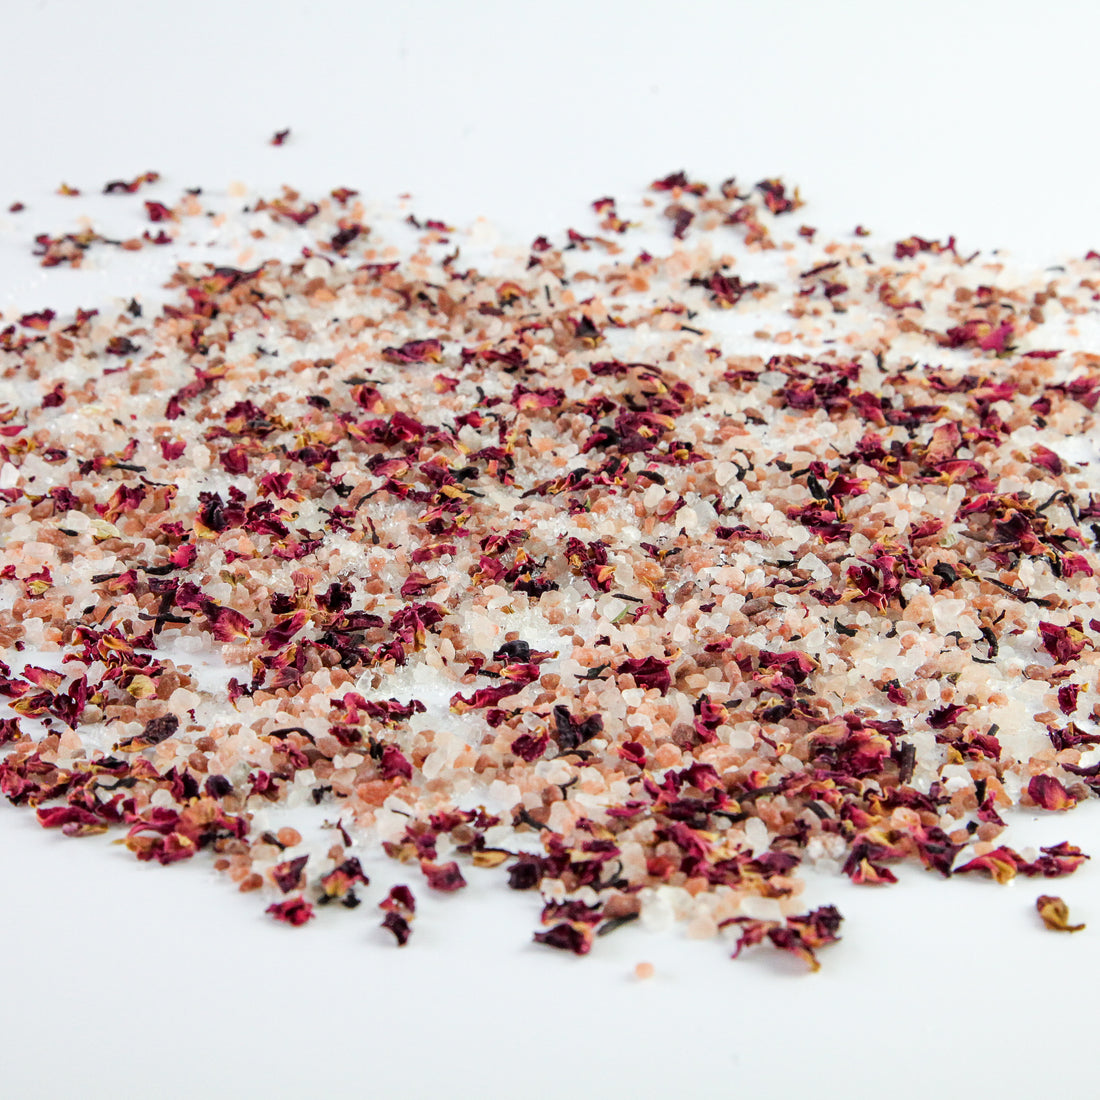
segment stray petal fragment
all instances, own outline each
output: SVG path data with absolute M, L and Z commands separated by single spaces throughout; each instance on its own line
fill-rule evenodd
M 298 927 L 303 925 L 313 918 L 314 914 L 312 905 L 300 896 L 270 905 L 266 912 L 279 922 L 286 923 L 294 927 Z
M 817 950 L 840 939 L 838 934 L 843 918 L 835 906 L 823 906 L 806 914 L 786 918 L 785 923 L 742 917 L 733 918 L 725 923 L 738 925 L 742 930 L 732 957 L 737 958 L 745 948 L 757 945 L 767 938 L 774 946 L 797 956 L 807 963 L 812 971 L 820 970 L 820 963 L 815 955 Z
M 381 924 L 393 934 L 399 946 L 404 946 L 411 935 L 411 924 L 415 917 L 416 905 L 412 892 L 406 885 L 398 885 L 391 888 L 388 895 L 378 906 L 385 911 L 385 916 Z
M 1067 904 L 1058 896 L 1040 895 L 1036 901 L 1036 908 L 1046 927 L 1052 931 L 1075 932 L 1085 929 L 1086 925 L 1082 923 L 1073 925 L 1069 924 L 1069 910 Z

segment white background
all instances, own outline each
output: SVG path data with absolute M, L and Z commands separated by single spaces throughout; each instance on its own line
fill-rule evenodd
M 0 211 L 19 198 L 29 206 L 19 219 L 0 215 L 0 308 L 45 306 L 74 293 L 89 306 L 106 286 L 93 272 L 46 274 L 25 259 L 33 232 L 73 230 L 80 202 L 49 197 L 62 180 L 95 192 L 107 180 L 158 169 L 166 187 L 294 184 L 308 191 L 344 185 L 381 199 L 411 190 L 423 214 L 459 221 L 484 213 L 525 239 L 581 221 L 588 201 L 605 194 L 633 195 L 651 179 L 682 167 L 704 179 L 782 174 L 803 187 L 806 221 L 838 232 L 863 222 L 885 237 L 957 234 L 966 249 L 1004 246 L 1043 263 L 1100 246 L 1095 132 L 1097 9 L 1082 3 L 406 3 L 46 2 L 4 5 L 0 23 Z M 106 843 L 66 841 L 5 804 L 0 812 L 0 1096 L 346 1095 L 418 1097 L 684 1096 L 881 1097 L 1096 1095 L 1094 978 L 1100 964 L 1100 867 L 1059 883 L 944 881 L 914 872 L 886 891 L 811 882 L 812 902 L 836 901 L 846 916 L 843 943 L 826 951 L 817 976 L 772 952 L 731 963 L 724 945 L 624 928 L 582 961 L 530 945 L 537 900 L 485 883 L 426 907 L 409 947 L 398 952 L 375 927 L 374 903 L 294 931 L 276 925 L 202 865 L 150 869 Z M 1088 805 L 1065 817 L 1021 818 L 1018 842 L 1074 840 L 1100 855 L 1100 811 Z M 1046 886 L 1093 926 L 1076 937 L 1041 930 L 1032 904 Z M 658 968 L 648 983 L 631 977 L 643 958 Z M 266 139 L 289 125 L 288 145 L 272 149 Z

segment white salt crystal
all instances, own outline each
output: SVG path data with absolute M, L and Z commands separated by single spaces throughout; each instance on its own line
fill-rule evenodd
M 90 519 L 84 512 L 72 510 L 65 513 L 58 522 L 58 526 L 65 529 L 82 533 L 90 529 L 91 523 Z
M 813 553 L 808 553 L 802 557 L 798 564 L 799 569 L 809 572 L 815 580 L 826 580 L 831 578 L 831 571 L 825 563 Z
M 755 857 L 768 849 L 770 842 L 770 838 L 767 827 L 759 817 L 750 817 L 743 826 L 747 841 L 750 845 Z
M 572 772 L 570 767 L 565 761 L 559 760 L 541 761 L 535 767 L 536 774 L 548 783 L 557 785 L 568 782 L 572 777 Z
M 743 723 L 733 727 L 719 727 L 729 729 L 729 734 L 727 742 L 731 748 L 742 750 L 751 750 L 755 744 L 755 737 L 751 727 Z
M 521 796 L 521 792 L 518 786 L 506 783 L 498 779 L 490 784 L 488 792 L 490 798 L 496 800 L 503 806 L 510 807 L 519 803 Z
M 969 606 L 965 600 L 957 599 L 947 599 L 939 596 L 933 602 L 933 619 L 936 630 L 942 634 L 949 632 L 956 629 L 958 620 L 963 611 Z
M 743 897 L 740 904 L 740 911 L 741 915 L 760 920 L 780 921 L 784 919 L 779 900 L 772 898 L 765 898 L 753 895 Z
M 675 919 L 675 912 L 670 898 L 664 892 L 647 888 L 639 892 L 641 903 L 640 921 L 644 928 L 652 932 L 663 932 L 668 930 L 672 925 Z
M 737 467 L 731 462 L 725 461 L 718 464 L 715 469 L 714 475 L 716 483 L 719 487 L 723 487 L 735 478 L 737 471 Z

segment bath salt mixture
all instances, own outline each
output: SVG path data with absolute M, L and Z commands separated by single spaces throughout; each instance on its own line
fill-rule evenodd
M 286 925 L 365 918 L 406 945 L 434 892 L 459 892 L 480 867 L 530 895 L 537 943 L 583 955 L 622 924 L 684 922 L 691 937 L 719 937 L 732 955 L 764 943 L 818 965 L 817 951 L 840 937 L 840 911 L 806 905 L 800 868 L 817 867 L 871 888 L 897 880 L 892 867 L 909 860 L 938 875 L 1063 878 L 1089 857 L 1071 842 L 1018 851 L 1004 834 L 1015 806 L 1061 814 L 1100 790 L 1097 407 L 1100 396 L 1100 255 L 1041 271 L 944 240 L 877 241 L 862 228 L 832 240 L 809 224 L 800 194 L 779 180 L 702 183 L 675 172 L 627 203 L 599 198 L 569 231 L 510 243 L 481 221 L 463 230 L 399 204 L 369 208 L 347 187 L 322 196 L 180 193 L 153 172 L 106 188 L 143 227 L 126 238 L 92 227 L 31 235 L 26 195 L 9 218 L 45 267 L 113 265 L 122 299 L 97 309 L 48 309 L 0 318 L 0 790 L 72 838 L 107 833 L 144 861 L 208 860 Z M 133 296 L 125 254 L 144 250 L 176 265 L 161 300 Z M 406 880 L 384 894 L 363 868 L 383 849 Z M 1068 928 L 1061 900 L 1044 894 L 1044 921 Z

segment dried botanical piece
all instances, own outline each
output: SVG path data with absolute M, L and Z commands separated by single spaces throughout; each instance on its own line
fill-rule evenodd
M 1076 932 L 1084 929 L 1087 925 L 1083 924 L 1069 925 L 1069 910 L 1067 905 L 1061 897 L 1042 895 L 1036 899 L 1036 908 L 1046 927 L 1053 931 Z
M 370 209 L 346 186 L 312 199 L 290 189 L 225 213 L 249 243 L 239 265 L 180 265 L 167 306 L 36 311 L 0 319 L 0 747 L 0 791 L 70 837 L 119 832 L 138 859 L 168 864 L 206 853 L 244 891 L 263 890 L 271 917 L 293 926 L 374 900 L 362 860 L 382 850 L 425 881 L 420 920 L 461 903 L 472 875 L 498 874 L 542 912 L 536 943 L 582 956 L 634 921 L 652 929 L 682 918 L 692 937 L 727 936 L 733 953 L 764 943 L 818 966 L 818 951 L 839 939 L 841 913 L 827 904 L 807 912 L 799 870 L 806 863 L 876 888 L 898 881 L 892 866 L 908 859 L 939 875 L 1065 877 L 1089 858 L 1069 841 L 1024 854 L 1003 841 L 1013 806 L 1060 814 L 1100 791 L 1099 489 L 1089 443 L 1100 398 L 1100 357 L 1087 349 L 1100 257 L 1035 272 L 917 236 L 876 246 L 866 230 L 833 242 L 791 216 L 804 202 L 784 181 L 701 183 L 678 171 L 656 181 L 644 201 L 595 200 L 588 225 L 508 251 L 439 219 Z M 155 171 L 105 186 L 151 224 L 141 237 L 122 242 L 92 228 L 34 238 L 41 264 L 79 266 L 101 249 L 172 248 L 209 220 L 198 189 L 169 197 Z M 417 904 L 404 885 L 379 903 L 398 945 L 407 944 Z M 1043 919 L 1067 920 L 1048 897 Z
M 825 906 L 804 915 L 788 917 L 785 922 L 780 922 L 744 917 L 736 917 L 726 922 L 740 927 L 740 936 L 733 954 L 735 959 L 744 948 L 761 943 L 766 936 L 776 947 L 789 952 L 804 960 L 814 972 L 820 969 L 820 964 L 816 957 L 815 950 L 839 940 L 838 929 L 843 920 L 838 910 L 832 906 Z
M 313 918 L 313 906 L 300 895 L 282 902 L 276 903 L 268 907 L 267 912 L 277 920 L 288 924 L 294 927 L 299 927 Z
M 385 899 L 378 906 L 385 911 L 385 916 L 381 924 L 394 935 L 398 946 L 405 946 L 411 934 L 411 924 L 415 916 L 416 904 L 412 891 L 406 885 L 399 885 L 391 888 Z

